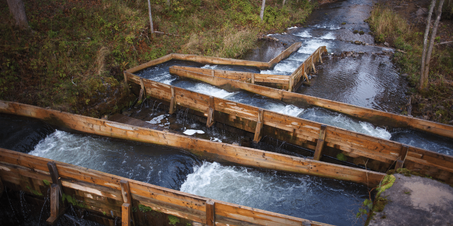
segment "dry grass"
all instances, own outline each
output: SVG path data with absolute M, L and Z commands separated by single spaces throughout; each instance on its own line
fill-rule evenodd
M 102 75 L 105 71 L 105 60 L 106 56 L 110 53 L 109 49 L 107 47 L 103 46 L 98 50 L 96 59 L 95 64 L 95 73 L 99 75 Z

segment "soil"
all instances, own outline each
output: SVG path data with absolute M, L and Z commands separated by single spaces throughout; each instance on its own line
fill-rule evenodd
M 453 125 L 453 74 L 445 73 L 442 77 L 434 78 L 430 77 L 430 81 L 431 87 L 422 91 L 418 91 L 416 86 L 412 86 L 411 98 L 407 107 L 408 113 L 413 116 L 424 119 Z M 377 4 L 384 4 L 389 6 L 396 12 L 410 22 L 415 31 L 423 33 L 426 27 L 426 20 L 428 13 L 430 0 L 401 0 L 397 1 L 385 0 L 379 0 Z M 438 27 L 437 34 L 440 38 L 436 47 L 439 48 L 448 48 L 453 49 L 453 21 L 451 15 L 443 14 Z M 442 62 L 436 62 L 436 59 L 432 59 L 430 65 L 440 64 Z M 435 11 L 431 20 L 433 26 L 435 18 Z M 445 1 L 444 5 L 448 5 L 448 1 Z M 410 113 L 409 109 L 413 110 Z

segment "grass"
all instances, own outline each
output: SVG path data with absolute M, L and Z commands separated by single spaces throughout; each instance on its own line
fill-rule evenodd
M 167 35 L 150 36 L 147 1 L 141 0 L 61 0 L 33 0 L 24 2 L 31 31 L 19 31 L 12 28 L 13 21 L 6 3 L 0 5 L 1 19 L 6 22 L 0 23 L 0 52 L 0 99 L 15 101 L 98 117 L 127 106 L 134 97 L 129 93 L 129 89 L 122 82 L 122 71 L 173 52 L 223 57 L 239 57 L 253 47 L 259 36 L 265 33 L 282 31 L 289 26 L 303 23 L 313 8 L 313 4 L 305 0 L 290 1 L 283 8 L 280 1 L 268 1 L 263 22 L 259 17 L 261 0 L 173 0 L 171 6 L 166 6 L 166 0 L 151 0 L 154 28 Z
M 411 26 L 409 22 L 390 8 L 383 5 L 378 5 L 372 10 L 370 18 L 367 20 L 374 34 L 376 42 L 386 42 L 397 49 L 394 55 L 395 62 L 399 65 L 402 72 L 407 74 L 409 83 L 412 87 L 416 87 L 419 83 L 421 63 L 421 58 L 423 47 L 423 42 L 424 28 Z M 412 88 L 413 102 L 413 115 L 419 116 L 427 119 L 444 123 L 449 123 L 453 118 L 453 111 L 451 111 L 453 104 L 453 90 L 452 86 L 453 82 L 453 49 L 435 45 L 431 59 L 430 65 L 429 82 L 429 89 L 422 91 Z

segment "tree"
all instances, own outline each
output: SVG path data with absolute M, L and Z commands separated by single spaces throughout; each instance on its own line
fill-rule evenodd
M 431 56 L 435 38 L 436 36 L 438 25 L 441 17 L 443 2 L 444 4 L 444 0 L 440 0 L 436 13 L 437 16 L 433 28 L 431 35 L 429 46 L 425 61 L 423 62 L 424 59 L 422 59 L 422 64 L 425 63 L 422 66 L 421 73 L 419 90 L 425 89 L 428 83 L 429 67 L 429 65 Z M 429 23 L 430 22 L 430 18 L 428 18 Z M 426 31 L 425 32 L 425 36 L 427 36 Z M 426 25 L 429 26 L 429 25 L 430 24 Z
M 21 29 L 27 29 L 29 28 L 27 18 L 26 16 L 24 4 L 22 0 L 7 0 L 7 2 L 10 12 L 13 17 L 15 21 L 15 26 L 19 27 Z
M 148 0 L 149 17 L 150 21 L 150 29 L 152 37 L 154 37 L 154 31 L 152 18 L 151 7 L 150 0 Z
M 261 21 L 263 21 L 264 12 L 265 6 L 265 0 L 262 0 L 262 5 L 260 15 Z
M 430 29 L 431 20 L 432 14 L 436 1 L 437 0 L 432 0 L 430 5 L 428 17 L 427 19 L 427 23 L 424 36 L 423 48 L 421 64 L 420 77 L 420 82 L 419 89 L 421 90 L 425 87 L 424 74 L 425 65 L 427 46 L 427 42 Z

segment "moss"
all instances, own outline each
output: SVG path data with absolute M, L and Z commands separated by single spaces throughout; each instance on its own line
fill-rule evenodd
M 375 200 L 373 207 L 373 211 L 376 212 L 381 212 L 383 211 L 385 206 L 388 202 L 387 198 L 379 197 Z
M 150 207 L 140 204 L 139 205 L 139 209 L 140 211 L 145 213 L 146 212 L 150 212 L 154 210 Z
M 43 196 L 44 195 L 40 192 L 31 188 L 28 186 L 25 187 L 31 191 L 29 192 L 31 192 L 35 195 L 39 196 Z
M 50 186 L 50 182 L 44 179 L 43 182 L 46 186 Z
M 346 161 L 347 159 L 347 157 L 342 153 L 340 153 L 336 155 L 337 159 L 341 161 Z
M 62 195 L 62 201 L 65 202 L 65 200 L 69 203 L 73 205 L 74 206 L 76 206 L 82 208 L 88 208 L 88 206 L 84 203 L 85 202 L 81 200 L 77 200 L 75 197 L 65 194 L 64 192 Z
M 376 196 L 377 197 L 379 197 L 381 193 L 388 189 L 388 188 L 392 187 L 394 182 L 395 182 L 396 178 L 394 175 L 386 175 L 382 181 L 379 187 L 376 189 L 378 192 Z
M 175 224 L 180 223 L 180 219 L 178 217 L 170 215 L 168 215 L 169 223 L 171 225 L 177 225 Z

